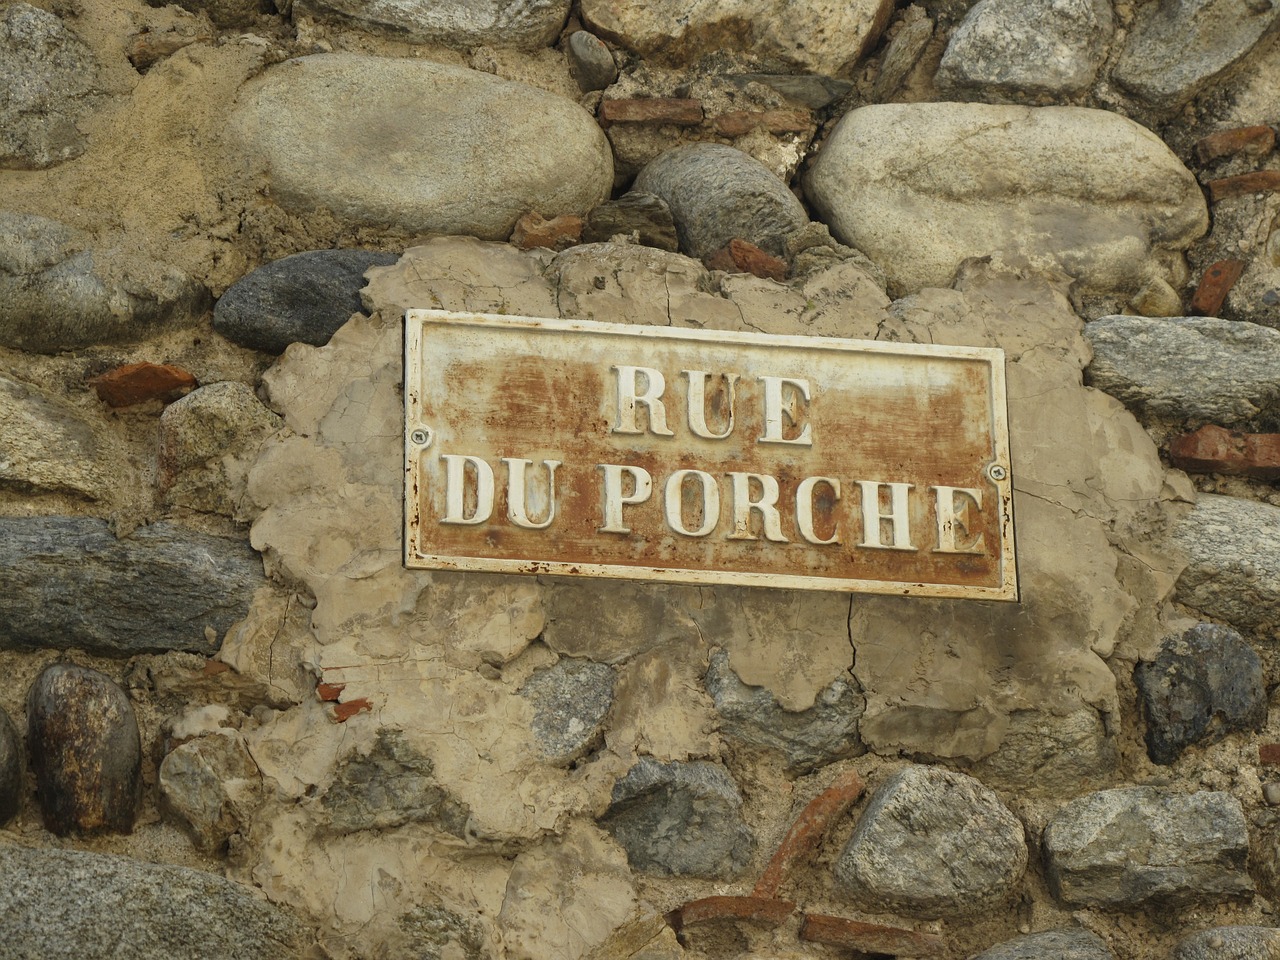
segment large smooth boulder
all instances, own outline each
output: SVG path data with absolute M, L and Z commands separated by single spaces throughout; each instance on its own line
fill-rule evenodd
M 1199 183 L 1156 135 L 1118 114 L 1085 108 L 943 103 L 870 105 L 847 113 L 836 125 L 805 181 L 808 197 L 839 239 L 861 250 L 886 271 L 891 294 L 902 295 L 927 286 L 949 286 L 962 260 L 991 255 L 1012 265 L 1027 264 L 1046 273 L 1066 272 L 1087 292 L 1135 292 L 1151 279 L 1173 276 L 1171 262 L 1208 227 L 1207 209 Z
M 894 5 L 886 0 L 852 0 L 835 4 L 829 0 L 719 0 L 715 3 L 689 3 L 685 0 L 583 0 L 580 10 L 584 21 L 594 32 L 648 58 L 671 63 L 690 63 L 705 55 L 728 50 L 751 54 L 767 62 L 809 73 L 832 74 L 847 73 L 876 40 L 888 23 Z
M 464 234 L 487 239 L 506 239 L 518 218 L 532 209 L 544 215 L 585 214 L 609 195 L 613 178 L 612 156 L 606 138 L 589 114 L 574 102 L 538 89 L 472 70 L 413 59 L 392 59 L 336 52 L 298 58 L 272 68 L 245 90 L 229 123 L 230 140 L 246 157 L 251 171 L 265 177 L 272 199 L 296 214 L 327 210 L 345 225 L 393 227 L 414 233 Z

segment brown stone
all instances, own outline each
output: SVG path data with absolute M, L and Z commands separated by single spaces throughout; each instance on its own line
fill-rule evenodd
M 1207 268 L 1190 303 L 1189 310 L 1192 315 L 1217 317 L 1231 288 L 1240 277 L 1246 265 L 1244 261 L 1236 260 L 1223 260 L 1215 263 Z
M 865 790 L 865 784 L 857 772 L 850 770 L 839 775 L 831 786 L 816 796 L 804 809 L 788 831 L 752 892 L 752 897 L 763 898 L 774 897 L 797 863 L 811 860 L 819 844 L 834 822 L 844 815 Z
M 744 920 L 771 926 L 778 926 L 797 909 L 794 902 L 769 897 L 747 896 L 711 896 L 690 902 L 666 915 L 668 922 L 678 933 L 689 926 L 720 920 Z
M 743 136 L 759 127 L 773 134 L 798 133 L 807 133 L 815 127 L 813 113 L 804 109 L 772 109 L 756 111 L 735 111 L 719 115 L 712 120 L 713 127 L 720 135 L 733 138 Z
M 548 219 L 535 212 L 528 212 L 518 220 L 511 237 L 511 243 L 523 250 L 542 248 L 562 250 L 580 243 L 584 226 L 583 218 L 572 215 L 563 215 Z
M 197 381 L 191 373 L 177 366 L 140 362 L 118 367 L 92 380 L 91 383 L 100 399 L 112 407 L 124 407 L 152 400 L 170 401 L 184 396 L 197 386 Z
M 1265 765 L 1280 765 L 1280 743 L 1266 743 L 1259 746 L 1259 763 Z
M 800 939 L 870 954 L 882 954 L 900 957 L 928 957 L 942 954 L 945 950 L 945 940 L 940 936 L 833 916 L 816 914 L 805 914 L 799 934 Z
M 1169 450 L 1171 462 L 1180 469 L 1196 473 L 1215 473 L 1246 476 L 1266 480 L 1280 479 L 1280 434 L 1248 434 L 1230 430 L 1214 425 L 1207 425 L 1192 433 L 1176 437 L 1170 444 Z
M 736 237 L 729 242 L 728 249 L 734 262 L 740 270 L 750 273 L 759 278 L 785 282 L 787 277 L 788 266 L 785 260 L 767 253 L 756 245 Z
M 598 115 L 601 124 L 607 126 L 616 123 L 635 123 L 692 126 L 701 124 L 704 116 L 701 101 L 696 99 L 658 98 L 625 99 L 603 100 L 600 105 Z
M 1194 149 L 1198 161 L 1204 165 L 1218 159 L 1239 154 L 1254 156 L 1264 156 L 1274 148 L 1276 140 L 1275 130 L 1267 125 L 1256 125 L 1225 130 L 1213 133 L 1197 141 Z
M 1214 202 L 1250 194 L 1280 190 L 1280 170 L 1263 170 L 1209 181 L 1206 186 L 1210 194 L 1210 199 Z
M 141 748 L 136 716 L 125 692 L 114 682 L 100 672 L 65 663 L 56 663 L 44 668 L 28 692 L 28 751 L 36 782 L 36 795 L 46 828 L 56 834 L 131 833 L 141 798 Z
M 155 31 L 145 30 L 130 37 L 126 51 L 127 58 L 137 70 L 144 73 L 155 64 L 191 44 L 212 39 L 212 31 L 205 28 L 203 23 L 183 29 L 172 29 Z

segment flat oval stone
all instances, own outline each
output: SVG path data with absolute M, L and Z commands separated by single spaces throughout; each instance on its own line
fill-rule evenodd
M 416 60 L 336 53 L 293 59 L 273 68 L 246 88 L 229 124 L 230 138 L 246 155 L 251 171 L 266 177 L 272 199 L 299 215 L 326 209 L 345 224 L 387 226 L 417 233 L 460 234 L 506 240 L 519 217 L 532 209 L 548 217 L 565 214 L 584 215 L 608 196 L 613 182 L 612 154 L 606 138 L 592 117 L 576 103 L 550 93 L 473 70 Z
M 16 814 L 20 808 L 23 784 L 20 747 L 17 734 L 7 713 L 0 707 L 0 826 L 2 826 Z
M 36 776 L 37 798 L 46 828 L 59 836 L 71 833 L 131 832 L 140 800 L 141 776 L 141 745 L 135 714 L 126 694 L 114 681 L 99 672 L 63 662 L 45 667 L 28 692 L 28 746 L 31 766 Z
M 1151 279 L 1172 273 L 1168 263 L 1208 228 L 1207 207 L 1198 181 L 1156 135 L 1115 112 L 1074 107 L 1029 107 L 964 103 L 877 104 L 850 111 L 837 123 L 805 180 L 808 197 L 838 239 L 861 250 L 885 270 L 893 296 L 903 296 L 926 286 L 949 286 L 962 260 L 996 255 L 1008 263 L 1078 278 L 1086 292 L 1136 292 Z
M 635 181 L 634 191 L 656 195 L 670 207 L 683 252 L 700 259 L 727 245 L 734 238 L 746 240 L 774 254 L 783 253 L 783 236 L 809 223 L 807 213 L 785 183 L 751 156 L 730 146 L 711 143 L 692 143 L 668 150 L 645 166 Z

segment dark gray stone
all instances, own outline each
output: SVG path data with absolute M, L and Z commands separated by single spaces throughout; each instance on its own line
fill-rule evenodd
M 176 649 L 212 655 L 219 648 L 219 636 L 245 615 L 255 590 L 266 583 L 260 558 L 246 543 L 195 532 L 164 521 L 137 529 L 125 539 L 115 539 L 104 520 L 84 517 L 0 517 L 0 579 L 6 586 L 0 593 L 0 649 L 79 648 L 115 656 Z
M 814 707 L 800 712 L 785 710 L 767 689 L 744 684 L 732 670 L 727 653 L 719 652 L 712 656 L 704 681 L 722 719 L 721 730 L 726 736 L 750 745 L 776 750 L 785 755 L 789 773 L 806 773 L 839 759 L 860 755 L 866 751 L 858 736 L 858 721 L 865 709 L 865 701 L 856 682 L 852 678 L 836 680 L 817 695 Z
M 972 960 L 1115 960 L 1114 955 L 1101 938 L 1086 929 L 1058 929 L 1020 936 L 992 947 L 972 958 Z
M 1280 331 L 1251 323 L 1199 317 L 1147 318 L 1128 316 L 1107 316 L 1085 325 L 1084 334 L 1093 348 L 1093 358 L 1087 372 L 1089 383 L 1119 399 L 1140 414 L 1193 427 L 1211 423 L 1221 426 L 1268 431 L 1280 430 L 1280 367 L 1273 359 L 1280 351 Z
M 1280 23 L 1280 4 L 1255 0 L 1166 0 L 1141 6 L 1124 49 L 1112 71 L 1113 79 L 1151 105 L 1172 109 L 1188 101 L 1208 83 L 1241 61 Z
M 1165 640 L 1155 661 L 1137 663 L 1135 677 L 1147 716 L 1146 744 L 1151 761 L 1165 765 L 1173 763 L 1189 744 L 1216 742 L 1232 732 L 1258 729 L 1266 722 L 1267 700 L 1261 661 L 1254 649 L 1230 628 L 1208 623 L 1195 625 L 1180 636 Z
M 613 702 L 616 674 L 610 666 L 584 660 L 562 659 L 555 666 L 533 674 L 519 691 L 534 705 L 533 732 L 540 748 L 548 757 L 558 762 L 567 763 L 581 756 L 600 741 L 604 721 Z
M 952 35 L 935 77 L 940 89 L 948 92 L 977 93 L 979 97 L 1024 102 L 1048 101 L 1081 93 L 1089 88 L 1105 58 L 1106 45 L 1115 27 L 1110 0 L 979 0 Z
M 833 869 L 839 885 L 857 904 L 914 917 L 956 916 L 986 910 L 1012 894 L 1024 872 L 1029 858 L 1022 824 L 993 793 L 973 778 L 944 769 L 915 765 L 895 773 L 876 790 Z
M 343 834 L 372 829 L 387 829 L 410 823 L 430 823 L 455 836 L 464 836 L 470 811 L 466 805 L 455 800 L 434 776 L 434 766 L 431 760 L 413 748 L 399 731 L 382 729 L 368 755 L 356 755 L 342 765 L 335 780 L 323 796 L 323 805 L 334 831 Z
M 81 155 L 88 145 L 77 125 L 97 88 L 97 67 L 87 46 L 54 14 L 19 1 L 7 7 L 0 16 L 0 168 L 44 169 Z
M 606 44 L 594 35 L 586 31 L 579 30 L 571 34 L 567 42 L 566 51 L 568 55 L 570 71 L 582 92 L 587 92 L 604 89 L 617 79 L 618 71 L 611 52 Z
M 0 707 L 0 828 L 20 810 L 23 791 L 23 772 L 19 737 L 7 713 Z
M 99 344 L 133 341 L 165 327 L 191 323 L 203 314 L 208 302 L 207 290 L 175 267 L 140 256 L 124 248 L 94 248 L 89 237 L 54 220 L 38 216 L 0 211 L 0 346 L 41 353 L 54 353 Z
M 1256 926 L 1220 926 L 1201 931 L 1183 939 L 1174 949 L 1171 960 L 1271 960 L 1280 955 L 1280 929 Z
M 1175 587 L 1175 599 L 1213 619 L 1225 621 L 1238 629 L 1269 633 L 1280 627 L 1280 508 L 1267 503 L 1236 497 L 1201 493 L 1192 509 L 1175 524 L 1172 541 L 1187 554 L 1188 562 Z
M 0 886 L 0 955 L 17 960 L 83 960 L 109 957 L 115 960 L 174 960 L 197 957 L 201 960 L 299 960 L 311 938 L 302 925 L 293 917 L 244 886 L 218 876 L 176 866 L 148 863 L 124 857 L 72 850 L 37 849 L 0 844 L 0 871 L 6 879 Z
M 37 799 L 46 828 L 57 834 L 131 833 L 140 801 L 141 779 L 141 746 L 136 717 L 127 695 L 114 681 L 97 671 L 59 662 L 46 667 L 32 684 L 27 697 L 28 734 L 27 747 L 36 782 Z
M 640 244 L 674 252 L 680 248 L 673 217 L 665 201 L 651 194 L 632 191 L 616 199 L 597 206 L 589 213 L 584 226 L 583 243 L 607 243 L 614 235 L 623 234 L 631 237 Z
M 808 74 L 741 73 L 729 77 L 737 84 L 744 87 L 751 83 L 760 83 L 773 89 L 795 102 L 814 110 L 818 110 L 828 106 L 847 94 L 853 87 L 853 82 L 834 77 Z
M 683 252 L 700 260 L 725 246 L 734 238 L 746 240 L 777 256 L 784 252 L 784 237 L 809 222 L 806 212 L 788 186 L 757 160 L 733 147 L 712 143 L 692 143 L 669 149 L 645 166 L 634 183 L 634 190 L 656 195 L 666 202 L 673 216 Z
M 741 873 L 754 849 L 754 837 L 742 817 L 742 800 L 735 783 L 723 768 L 707 761 L 661 763 L 649 757 L 642 757 L 614 787 L 611 804 L 600 822 L 624 848 L 633 869 L 650 873 L 727 879 Z
M 399 258 L 397 254 L 363 250 L 319 250 L 292 255 L 262 266 L 229 287 L 215 305 L 213 324 L 219 333 L 239 345 L 271 353 L 281 353 L 290 343 L 299 342 L 322 347 L 353 314 L 363 310 L 359 292 L 366 285 L 362 275 L 371 267 L 394 264 Z
M 1183 903 L 1252 895 L 1253 885 L 1245 866 L 1250 842 L 1240 801 L 1227 793 L 1204 791 L 1185 795 L 1152 787 L 1129 787 L 1097 792 L 1065 803 L 1045 829 L 1043 840 L 1048 884 L 1054 896 L 1068 906 L 1101 906 L 1128 909 L 1149 903 Z

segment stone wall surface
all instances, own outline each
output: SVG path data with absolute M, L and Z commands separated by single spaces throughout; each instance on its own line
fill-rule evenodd
M 1263 0 L 925 0 L 653 2 L 634 0 L 0 0 L 0 669 L 0 956 L 656 960 L 875 957 L 1271 958 L 1280 942 L 1280 653 L 1280 492 L 1280 8 Z M 403 566 L 403 311 L 416 308 L 902 343 L 999 347 L 1005 352 L 1020 593 L 1017 603 L 428 571 Z

